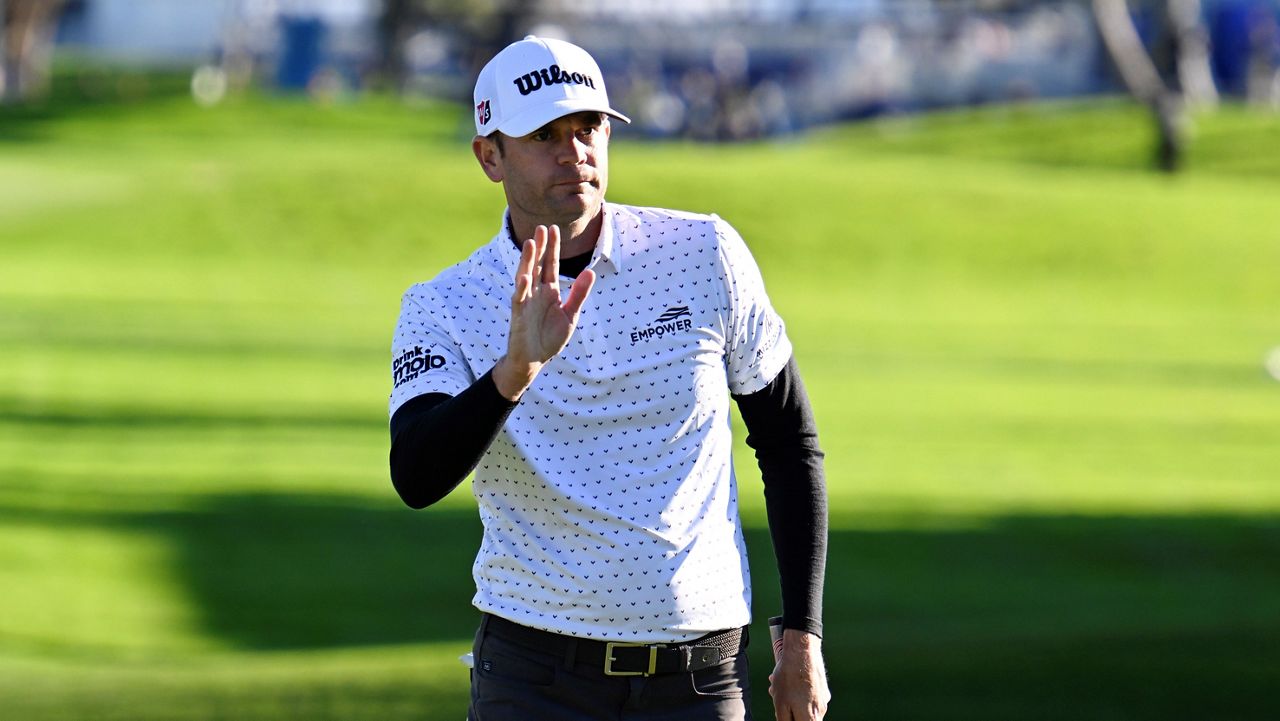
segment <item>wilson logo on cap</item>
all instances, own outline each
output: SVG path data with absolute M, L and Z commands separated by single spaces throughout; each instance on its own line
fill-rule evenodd
M 476 105 L 477 117 L 477 122 L 481 125 L 487 124 L 491 118 L 491 108 L 490 99 L 485 99 Z
M 547 68 L 526 73 L 513 81 L 522 96 L 526 96 L 542 87 L 558 84 L 582 84 L 591 89 L 595 89 L 594 79 L 589 75 L 576 72 L 570 73 L 564 71 L 557 65 L 553 64 Z

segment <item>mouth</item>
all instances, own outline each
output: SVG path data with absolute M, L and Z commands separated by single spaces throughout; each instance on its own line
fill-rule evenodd
M 588 178 L 576 178 L 555 183 L 555 186 L 577 187 L 588 186 L 594 188 L 598 188 L 598 183 L 596 180 Z

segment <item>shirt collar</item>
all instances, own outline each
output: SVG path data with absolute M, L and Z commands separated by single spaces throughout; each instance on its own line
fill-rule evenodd
M 521 251 L 511 231 L 512 224 L 510 218 L 509 209 L 505 209 L 503 215 L 501 226 L 494 240 L 497 246 L 497 252 L 509 277 L 514 277 L 521 255 Z
M 602 207 L 602 222 L 600 232 L 589 267 L 593 268 L 602 262 L 608 264 L 615 273 L 623 271 L 622 256 L 619 248 L 614 208 L 609 202 L 603 202 Z
M 593 268 L 602 263 L 609 265 L 615 273 L 623 270 L 622 257 L 617 239 L 618 231 L 615 216 L 616 207 L 604 201 L 601 212 L 603 217 L 599 236 L 593 252 L 593 257 L 587 268 Z M 521 254 L 520 246 L 511 231 L 510 208 L 504 210 L 501 226 L 495 240 L 498 246 L 498 251 L 508 274 L 513 276 L 518 266 Z

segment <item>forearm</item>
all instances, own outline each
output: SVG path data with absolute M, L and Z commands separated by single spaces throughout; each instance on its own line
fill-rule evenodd
M 776 379 L 760 392 L 736 398 L 748 431 L 747 443 L 755 452 L 763 480 L 767 514 L 781 581 L 784 628 L 804 631 L 820 637 L 822 633 L 822 601 L 827 549 L 827 506 L 823 454 L 818 444 L 816 424 L 793 357 Z
M 534 361 L 523 361 L 515 360 L 509 353 L 500 359 L 491 372 L 492 381 L 498 393 L 505 399 L 511 402 L 517 402 L 532 383 L 545 363 Z
M 822 599 L 824 584 L 827 546 L 827 508 L 820 456 L 803 463 L 797 463 L 768 472 L 762 469 L 762 477 L 775 476 L 765 484 L 766 509 L 778 567 L 782 596 L 783 627 L 822 636 Z
M 412 508 L 422 508 L 441 500 L 473 470 L 496 437 L 516 403 L 502 396 L 490 372 L 456 396 L 429 394 L 412 399 L 397 410 L 391 420 L 390 429 L 392 440 L 389 460 L 392 482 L 402 500 Z

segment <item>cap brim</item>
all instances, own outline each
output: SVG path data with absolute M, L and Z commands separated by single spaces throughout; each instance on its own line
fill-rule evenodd
M 520 137 L 528 134 L 557 119 L 577 112 L 594 111 L 603 113 L 629 124 L 631 120 L 619 112 L 602 104 L 580 99 L 562 99 L 549 105 L 530 109 L 509 119 L 498 125 L 496 129 L 511 137 Z

